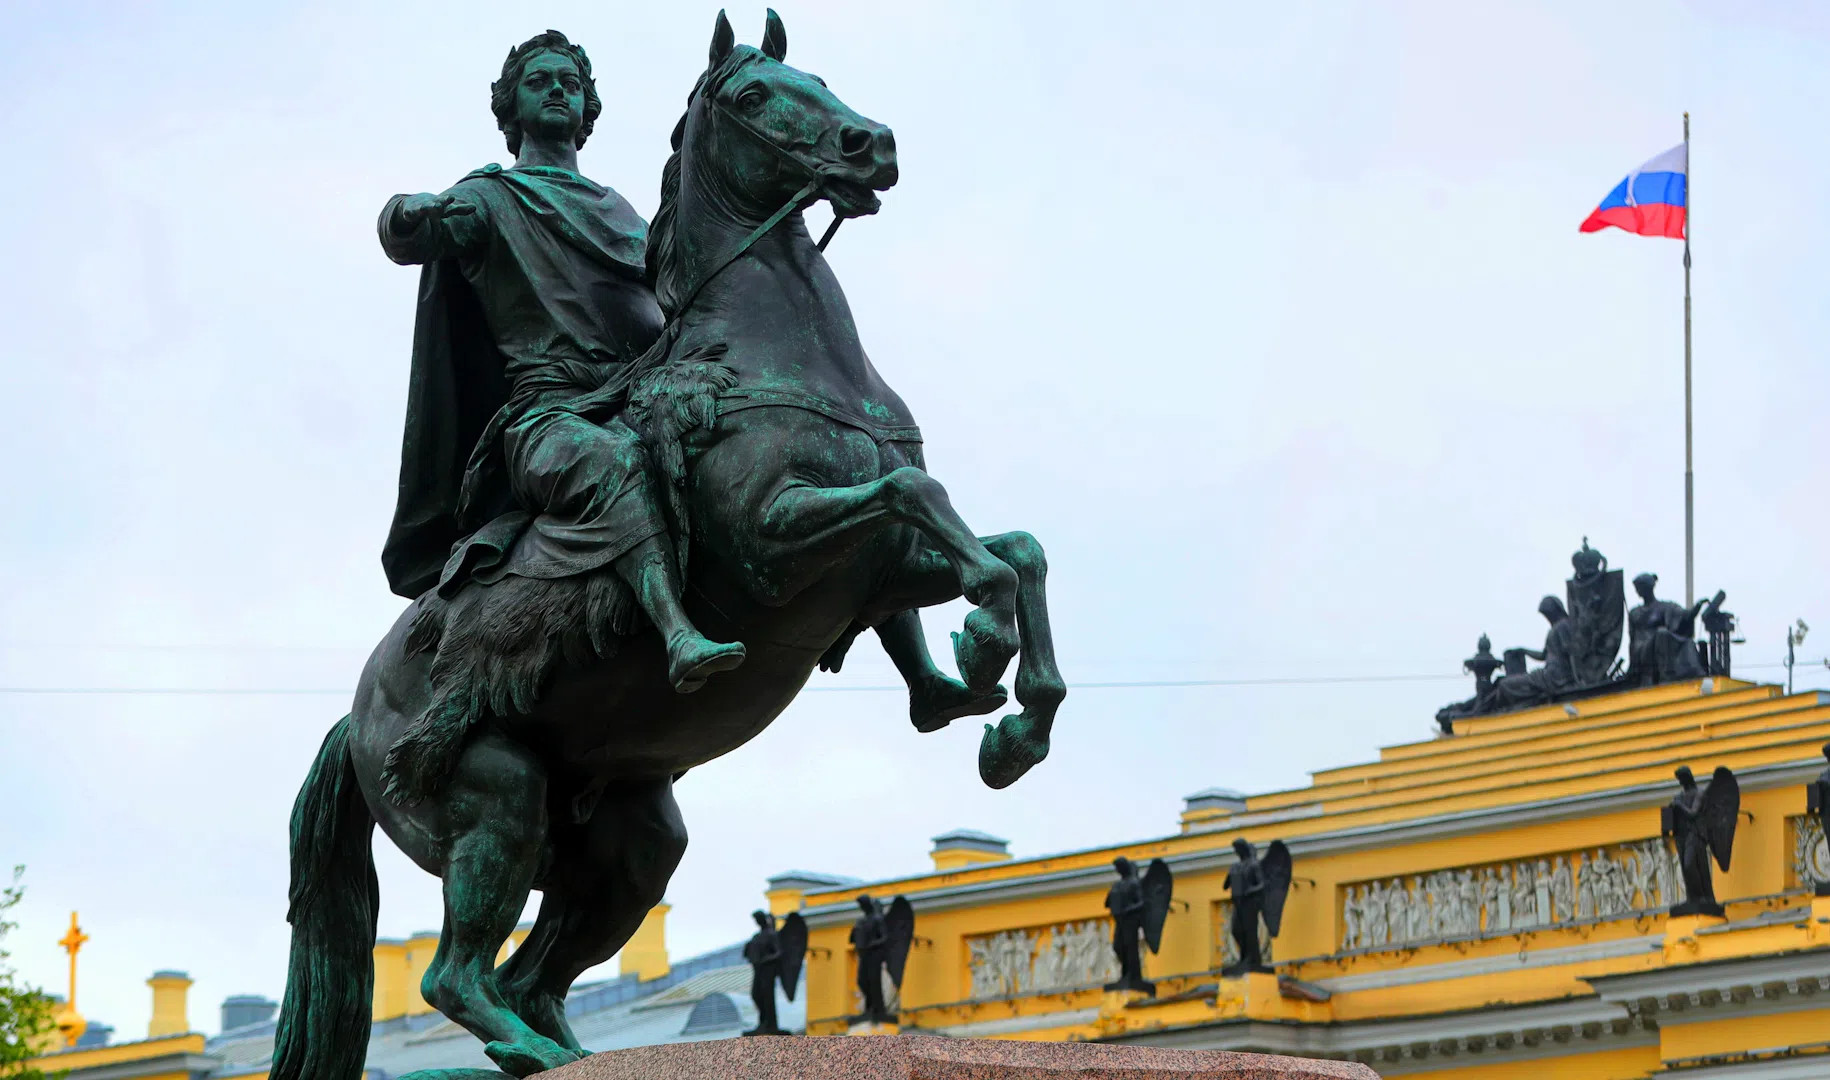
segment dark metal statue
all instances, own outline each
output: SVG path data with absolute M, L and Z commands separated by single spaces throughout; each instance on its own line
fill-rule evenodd
M 1710 676 L 1732 677 L 1732 652 L 1733 636 L 1736 629 L 1736 617 L 1722 608 L 1726 596 L 1725 591 L 1719 590 L 1704 606 L 1701 619 L 1707 635 L 1708 669 Z
M 1622 642 L 1626 604 L 1622 570 L 1609 570 L 1606 556 L 1590 547 L 1585 536 L 1580 549 L 1570 557 L 1574 573 L 1566 584 L 1569 615 L 1572 621 L 1569 662 L 1574 685 L 1581 687 L 1595 686 L 1609 682 Z
M 887 1007 L 884 990 L 885 976 L 894 988 L 900 989 L 907 958 L 913 941 L 914 915 L 910 902 L 900 895 L 892 899 L 887 913 L 881 909 L 874 897 L 867 895 L 857 898 L 862 915 L 854 924 L 849 938 L 857 957 L 857 982 L 864 1004 L 862 1019 L 871 1023 L 892 1024 L 897 1022 L 897 1014 Z
M 1707 674 L 1695 642 L 1695 623 L 1708 601 L 1704 601 L 1691 608 L 1655 596 L 1657 574 L 1646 572 L 1635 577 L 1633 584 L 1642 602 L 1628 612 L 1629 648 L 1628 684 L 1636 686 L 1651 686 L 1666 682 L 1701 677 Z
M 1655 597 L 1656 574 L 1643 573 L 1633 581 L 1642 603 L 1626 611 L 1621 571 L 1608 569 L 1607 558 L 1584 539 L 1581 548 L 1571 556 L 1573 572 L 1566 584 L 1566 602 L 1547 596 L 1538 609 L 1553 625 L 1542 650 L 1507 648 L 1497 666 L 1483 636 L 1481 650 L 1462 665 L 1477 678 L 1474 697 L 1439 709 L 1436 719 L 1444 732 L 1452 735 L 1456 719 L 1588 696 L 1623 686 L 1648 686 L 1670 681 L 1730 674 L 1729 652 L 1735 616 L 1721 610 L 1725 593 L 1689 608 Z M 1618 657 L 1624 627 L 1628 638 L 1628 667 L 1622 677 Z M 1706 647 L 1693 640 L 1699 616 L 1710 636 Z M 1543 660 L 1543 668 L 1527 671 L 1526 658 Z M 1496 679 L 1489 678 L 1497 667 L 1504 672 Z
M 752 967 L 751 997 L 758 1011 L 759 1022 L 756 1027 L 742 1033 L 746 1036 L 791 1034 L 778 1026 L 775 993 L 778 984 L 789 1001 L 794 1000 L 807 947 L 808 932 L 804 918 L 797 912 L 788 913 L 778 931 L 772 913 L 758 910 L 752 914 L 759 930 L 745 946 L 744 957 Z
M 1465 702 L 1438 710 L 1437 720 L 1443 734 L 1453 734 L 1453 720 L 1460 717 L 1474 715 L 1482 710 L 1482 703 L 1491 700 L 1494 673 L 1503 669 L 1506 664 L 1492 653 L 1490 638 L 1484 633 L 1478 638 L 1476 654 L 1462 662 L 1463 670 L 1476 676 L 1476 691 L 1474 696 Z M 1524 673 L 1522 656 L 1518 662 L 1519 672 Z
M 1112 946 L 1120 968 L 1119 979 L 1105 986 L 1105 990 L 1138 991 L 1154 997 L 1156 984 L 1144 978 L 1141 971 L 1142 950 L 1146 945 L 1153 954 L 1160 950 L 1162 931 L 1173 896 L 1173 874 L 1163 858 L 1153 859 L 1141 878 L 1128 858 L 1120 856 L 1112 863 L 1120 879 L 1109 888 L 1105 903 L 1114 921 Z
M 1807 810 L 1814 816 L 1827 843 L 1830 843 L 1830 767 L 1826 767 L 1809 785 L 1807 791 Z M 1817 896 L 1830 896 L 1830 880 L 1813 882 Z M 1822 749 L 1825 759 L 1830 762 L 1830 743 L 1826 743 Z
M 584 1056 L 563 1009 L 573 979 L 615 954 L 661 897 L 687 842 L 672 782 L 757 736 L 860 628 L 874 628 L 911 686 L 911 716 L 925 729 L 998 706 L 1010 661 L 1021 711 L 984 732 L 977 766 L 987 785 L 1004 788 L 1044 758 L 1065 685 L 1052 658 L 1041 546 L 1025 532 L 979 539 L 926 470 L 914 415 L 871 363 L 838 280 L 800 214 L 821 199 L 842 219 L 872 214 L 899 171 L 892 132 L 846 107 L 820 79 L 785 65 L 786 30 L 771 12 L 760 49 L 739 45 L 722 14 L 672 147 L 652 228 L 617 193 L 583 176 L 577 156 L 602 108 L 585 51 L 553 31 L 512 49 L 492 90 L 492 107 L 516 163 L 479 169 L 445 192 L 390 199 L 379 224 L 386 253 L 422 267 L 398 508 L 383 560 L 393 589 L 413 601 L 369 659 L 348 716 L 331 729 L 300 793 L 292 821 L 291 966 L 271 1073 L 274 1080 L 353 1080 L 367 1049 L 376 891 L 370 841 L 376 823 L 417 865 L 443 879 L 447 921 L 424 989 L 430 1003 L 478 1036 L 500 1068 L 522 1077 Z M 915 610 L 963 596 L 973 605 L 953 649 L 958 681 L 940 674 L 927 654 Z M 544 896 L 527 942 L 498 968 L 495 958 L 534 888 Z
M 1674 773 L 1681 787 L 1662 814 L 1661 833 L 1674 838 L 1685 889 L 1685 900 L 1669 909 L 1672 916 L 1699 914 L 1722 916 L 1725 911 L 1715 898 L 1710 862 L 1712 858 L 1723 871 L 1728 871 L 1740 808 L 1740 794 L 1737 780 L 1727 766 L 1717 767 L 1708 786 L 1699 788 L 1689 767 L 1681 766 Z
M 1234 897 L 1229 928 L 1238 950 L 1239 960 L 1223 969 L 1222 976 L 1235 977 L 1250 972 L 1269 972 L 1273 970 L 1263 961 L 1259 929 L 1260 918 L 1273 939 L 1280 933 L 1283 911 L 1292 880 L 1292 860 L 1286 845 L 1280 840 L 1272 840 L 1262 861 L 1252 846 L 1243 836 L 1232 841 L 1237 861 L 1228 871 L 1223 887 Z

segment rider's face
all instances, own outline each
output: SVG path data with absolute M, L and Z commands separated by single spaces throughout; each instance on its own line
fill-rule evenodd
M 516 89 L 516 116 L 524 136 L 547 140 L 572 140 L 582 125 L 584 112 L 584 89 L 582 77 L 571 59 L 555 52 L 541 52 L 526 62 Z

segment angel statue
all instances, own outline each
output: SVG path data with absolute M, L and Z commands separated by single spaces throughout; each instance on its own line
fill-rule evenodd
M 879 1024 L 895 1024 L 898 1018 L 887 1008 L 883 987 L 886 972 L 892 986 L 900 989 L 907 958 L 913 939 L 914 916 L 911 903 L 903 896 L 894 897 L 886 914 L 873 896 L 865 895 L 857 898 L 862 914 L 851 930 L 850 940 L 856 952 L 858 986 L 865 1004 L 861 1020 Z
M 1269 972 L 1273 969 L 1263 961 L 1259 931 L 1260 916 L 1273 939 L 1280 932 L 1282 914 L 1292 879 L 1292 860 L 1287 847 L 1281 840 L 1272 840 L 1262 861 L 1249 841 L 1240 836 L 1232 842 L 1238 861 L 1228 871 L 1224 886 L 1233 896 L 1230 931 L 1237 946 L 1239 959 L 1222 970 L 1222 976 L 1235 977 L 1250 972 Z
M 1153 954 L 1160 950 L 1162 932 L 1173 892 L 1173 875 L 1162 858 L 1154 859 L 1140 879 L 1135 867 L 1127 858 L 1120 856 L 1112 863 L 1120 879 L 1110 887 L 1105 903 L 1115 921 L 1112 946 L 1120 968 L 1120 979 L 1105 985 L 1105 990 L 1138 991 L 1154 997 L 1156 985 L 1142 976 L 1142 947 L 1147 944 Z
M 1665 809 L 1660 833 L 1674 837 L 1685 888 L 1685 899 L 1669 909 L 1672 916 L 1703 914 L 1721 917 L 1725 911 L 1715 897 L 1710 867 L 1711 856 L 1723 871 L 1727 871 L 1740 808 L 1739 786 L 1733 774 L 1726 766 L 1717 767 L 1708 786 L 1699 788 L 1689 767 L 1681 766 L 1674 773 L 1682 788 Z
M 789 913 L 778 931 L 772 913 L 758 910 L 752 914 L 760 931 L 744 946 L 744 957 L 752 967 L 751 995 L 758 1012 L 758 1026 L 741 1034 L 748 1036 L 792 1034 L 779 1026 L 776 1010 L 775 989 L 778 984 L 789 1001 L 793 1001 L 807 947 L 807 926 L 799 912 Z

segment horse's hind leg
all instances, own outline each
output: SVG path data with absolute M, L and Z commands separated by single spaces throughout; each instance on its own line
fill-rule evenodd
M 505 996 L 534 1027 L 569 1048 L 581 1049 L 564 1016 L 564 999 L 578 975 L 613 956 L 637 930 L 650 909 L 660 901 L 686 847 L 687 835 L 668 777 L 620 785 L 605 792 L 586 823 L 555 829 L 553 866 L 544 883 L 544 896 L 534 929 L 498 972 Z
M 450 840 L 443 871 L 445 919 L 438 949 L 421 982 L 426 1000 L 486 1043 L 486 1052 L 505 1071 L 522 1077 L 571 1062 L 580 1056 L 530 1027 L 510 1006 L 499 986 L 493 961 L 519 919 L 536 874 L 547 834 L 546 773 L 527 750 L 500 736 L 487 734 L 467 747 L 443 795 Z
M 961 594 L 976 607 L 966 618 L 964 632 L 954 638 L 961 679 L 977 694 L 992 692 L 1017 649 L 1016 605 L 1017 573 L 988 550 L 953 509 L 943 485 L 919 468 L 904 466 L 875 481 L 848 487 L 791 486 L 771 500 L 759 524 L 763 537 L 779 549 L 784 572 L 777 590 L 787 595 L 823 575 L 834 553 L 852 550 L 879 532 L 886 520 L 910 526 L 922 532 L 951 565 Z

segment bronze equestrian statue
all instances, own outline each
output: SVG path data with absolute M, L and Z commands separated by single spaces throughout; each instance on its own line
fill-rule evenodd
M 898 169 L 892 132 L 850 110 L 818 78 L 785 65 L 786 31 L 771 11 L 761 49 L 738 45 L 722 12 L 663 174 L 661 204 L 650 227 L 614 192 L 579 175 L 576 156 L 601 108 L 584 51 L 550 30 L 510 52 L 491 102 L 517 164 L 474 171 L 446 193 L 392 199 L 379 222 L 385 251 L 423 269 L 398 511 L 383 560 L 393 587 L 413 601 L 368 660 L 350 713 L 329 732 L 292 815 L 291 964 L 270 1076 L 275 1080 L 356 1080 L 367 1049 L 378 892 L 369 841 L 376 823 L 419 866 L 443 879 L 446 922 L 421 988 L 430 1003 L 482 1039 L 492 1060 L 516 1077 L 558 1067 L 586 1054 L 566 1022 L 563 999 L 577 975 L 614 955 L 659 900 L 687 844 L 672 785 L 686 771 L 749 742 L 786 708 L 817 667 L 836 668 L 854 636 L 873 627 L 911 686 L 911 719 L 923 731 L 1003 704 L 1002 674 L 1015 657 L 1018 713 L 987 727 L 978 752 L 981 779 L 1001 789 L 1044 758 L 1065 685 L 1054 664 L 1040 544 L 1023 532 L 976 538 L 924 467 L 915 418 L 866 356 L 841 287 L 800 213 L 823 198 L 841 219 L 874 213 Z M 934 669 L 914 611 L 962 596 L 975 606 L 954 638 L 958 681 Z M 544 893 L 532 933 L 502 967 L 493 964 L 533 888 Z

